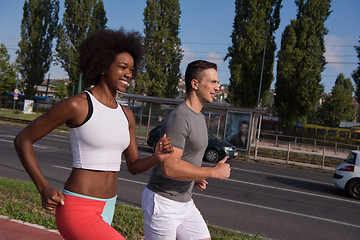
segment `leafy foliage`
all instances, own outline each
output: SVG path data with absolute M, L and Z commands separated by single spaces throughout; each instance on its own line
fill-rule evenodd
M 13 91 L 15 87 L 16 75 L 15 67 L 14 65 L 10 63 L 10 56 L 4 44 L 1 43 L 0 46 L 0 92 L 11 92 Z
M 359 46 L 355 46 L 355 49 L 357 53 L 358 61 L 359 59 L 358 66 L 354 72 L 353 70 L 352 77 L 355 83 L 356 87 L 355 92 L 355 96 L 358 102 L 360 101 L 360 45 Z M 360 44 L 360 40 L 359 39 L 359 44 Z
M 235 16 L 232 35 L 232 46 L 228 48 L 228 53 L 224 59 L 230 58 L 229 65 L 231 75 L 229 87 L 229 101 L 238 107 L 253 107 L 257 105 L 257 102 L 260 84 L 262 65 L 264 67 L 263 74 L 261 92 L 261 97 L 265 99 L 273 80 L 273 65 L 276 46 L 274 35 L 279 26 L 280 20 L 280 9 L 282 0 L 268 0 L 264 1 L 242 0 L 237 0 L 235 3 Z M 265 44 L 266 46 L 264 66 L 262 64 L 264 53 Z
M 68 90 L 66 86 L 64 81 L 60 80 L 61 81 L 57 81 L 53 83 L 55 86 L 54 90 L 55 90 L 56 93 L 55 94 L 56 97 L 62 100 L 69 96 Z
M 138 77 L 135 91 L 142 94 L 159 97 L 175 97 L 177 94 L 177 88 L 178 82 L 181 76 L 180 71 L 180 63 L 183 56 L 181 47 L 181 42 L 178 36 L 179 32 L 180 5 L 178 0 L 147 0 L 147 5 L 144 11 L 144 22 L 145 28 L 144 32 L 145 36 L 145 44 L 147 48 L 147 52 L 145 56 L 145 61 L 144 72 L 138 75 Z
M 65 0 L 65 10 L 62 22 L 59 29 L 56 50 L 57 51 L 56 60 L 67 73 L 71 82 L 69 85 L 72 91 L 72 96 L 75 92 L 75 88 L 78 88 L 80 73 L 78 67 L 78 55 L 77 50 L 82 42 L 86 37 L 88 33 L 101 29 L 106 28 L 107 19 L 102 0 Z
M 45 75 L 49 70 L 52 59 L 52 42 L 55 36 L 58 26 L 59 0 L 26 0 L 23 9 L 23 17 L 21 25 L 21 41 L 19 42 L 18 61 L 20 66 L 20 70 L 26 86 L 25 95 L 27 98 L 31 98 L 35 95 L 36 91 L 34 88 L 35 85 L 39 85 L 43 80 Z
M 283 125 L 292 125 L 298 122 L 306 122 L 306 118 L 314 111 L 316 104 L 320 97 L 323 88 L 321 84 L 321 73 L 324 69 L 326 63 L 324 55 L 325 51 L 324 36 L 328 32 L 324 24 L 326 19 L 330 14 L 330 4 L 331 0 L 295 0 L 298 7 L 297 19 L 292 21 L 285 29 L 282 35 L 281 48 L 278 54 L 277 74 L 275 104 L 276 110 Z
M 341 72 L 337 78 L 330 97 L 327 98 L 325 102 L 319 110 L 318 112 L 319 118 L 321 118 L 324 124 L 328 126 L 339 126 L 341 121 L 353 121 L 355 114 L 354 106 L 352 105 L 352 101 L 354 89 L 350 78 L 346 78 Z

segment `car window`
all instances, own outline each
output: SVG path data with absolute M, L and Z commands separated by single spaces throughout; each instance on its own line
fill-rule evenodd
M 356 165 L 355 164 L 357 154 L 352 152 L 350 152 L 345 161 L 347 163 Z

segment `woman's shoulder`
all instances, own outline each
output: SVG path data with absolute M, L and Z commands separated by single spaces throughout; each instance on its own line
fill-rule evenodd
M 75 110 L 78 108 L 83 108 L 84 104 L 88 105 L 87 104 L 87 100 L 86 93 L 84 92 L 78 94 L 67 98 L 61 101 L 63 104 L 72 109 Z
M 67 98 L 61 101 L 54 105 L 51 109 L 53 111 L 72 116 L 77 115 L 77 114 L 82 112 L 83 111 L 87 111 L 87 101 L 85 93 L 81 93 Z

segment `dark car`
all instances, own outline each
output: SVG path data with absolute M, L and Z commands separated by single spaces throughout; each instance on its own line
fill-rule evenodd
M 226 156 L 228 156 L 228 158 L 232 158 L 236 157 L 238 153 L 236 149 L 233 145 L 226 141 L 217 139 L 209 134 L 208 143 L 208 145 L 204 155 L 204 160 L 210 162 L 217 162 L 222 159 Z M 160 134 L 161 126 L 156 126 L 158 127 L 153 128 L 149 133 L 147 141 L 147 145 L 155 149 L 155 147 L 157 143 L 160 138 Z

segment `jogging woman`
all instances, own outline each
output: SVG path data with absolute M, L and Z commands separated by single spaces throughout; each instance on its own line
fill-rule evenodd
M 88 36 L 79 48 L 79 67 L 83 74 L 84 83 L 94 86 L 89 90 L 68 98 L 56 104 L 44 114 L 35 120 L 20 132 L 14 140 L 15 148 L 22 163 L 41 195 L 43 208 L 50 210 L 56 210 L 55 214 L 58 230 L 65 239 L 125 239 L 111 226 L 117 194 L 118 178 L 122 154 L 125 158 L 128 170 L 133 174 L 138 174 L 165 160 L 174 151 L 169 137 L 163 136 L 160 140 L 153 155 L 146 158 L 140 158 L 136 142 L 134 115 L 130 109 L 119 104 L 115 97 L 117 92 L 124 92 L 137 68 L 143 59 L 143 53 L 142 38 L 138 32 L 128 32 L 122 29 L 117 31 L 109 30 L 100 30 Z M 64 123 L 68 126 L 73 158 L 73 169 L 62 190 L 54 189 L 45 178 L 40 169 L 34 151 L 33 144 Z

